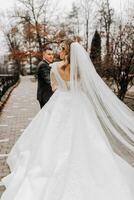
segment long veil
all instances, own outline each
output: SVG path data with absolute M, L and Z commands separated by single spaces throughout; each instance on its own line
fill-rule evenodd
M 111 90 L 101 78 L 97 73 L 91 60 L 88 54 L 82 45 L 81 45 L 77 42 L 73 42 L 71 45 L 71 53 L 70 58 L 71 62 L 70 83 L 71 91 L 74 92 L 78 92 L 79 90 L 79 83 L 81 86 L 83 91 L 84 91 L 92 105 L 100 122 L 101 126 L 103 130 L 102 133 L 110 149 L 112 149 L 111 145 L 109 143 L 109 138 L 114 140 L 115 138 L 120 144 L 121 145 L 125 145 L 125 146 L 130 152 L 134 152 L 134 114 L 132 110 L 130 109 L 120 100 L 118 98 Z

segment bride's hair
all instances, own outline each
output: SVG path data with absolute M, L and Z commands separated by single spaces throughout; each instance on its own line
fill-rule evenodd
M 61 42 L 62 48 L 64 48 L 65 52 L 65 59 L 68 65 L 69 63 L 70 65 L 70 49 L 71 45 L 74 41 L 71 39 L 66 39 Z
M 70 56 L 71 52 L 70 54 L 71 48 L 71 44 L 76 41 L 73 40 L 71 39 L 66 39 L 62 41 L 61 44 L 61 48 L 64 48 L 65 52 L 65 65 L 61 67 L 64 69 L 65 71 L 65 69 L 68 63 L 69 65 L 70 63 Z M 80 79 L 79 69 L 77 72 L 77 79 Z

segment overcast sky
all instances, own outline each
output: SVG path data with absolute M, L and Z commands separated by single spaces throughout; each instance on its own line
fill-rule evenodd
M 12 8 L 14 4 L 16 1 L 17 0 L 0 0 L 0 10 L 4 10 L 8 8 Z M 120 5 L 121 3 L 123 7 L 125 2 L 125 4 L 130 0 L 110 0 L 111 4 L 116 10 L 120 10 Z M 76 2 L 78 0 L 59 0 L 59 1 L 61 5 L 61 7 L 65 7 L 69 9 L 71 8 L 71 6 L 72 2 Z

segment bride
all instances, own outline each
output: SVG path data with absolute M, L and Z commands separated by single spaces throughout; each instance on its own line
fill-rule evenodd
M 51 82 L 52 88 L 55 92 L 48 102 L 39 112 L 25 130 L 12 149 L 7 159 L 11 172 L 10 174 L 2 179 L 6 189 L 2 196 L 1 200 L 134 200 L 134 168 L 114 152 L 109 140 L 115 139 L 120 142 L 121 146 L 125 146 L 130 151 L 134 152 L 134 114 L 124 103 L 120 101 L 104 82 L 96 72 L 94 67 L 86 51 L 79 43 L 66 40 L 60 44 L 60 56 L 62 61 L 53 66 L 51 73 Z

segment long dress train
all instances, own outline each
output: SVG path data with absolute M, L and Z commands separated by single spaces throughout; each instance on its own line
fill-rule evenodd
M 52 70 L 53 78 L 55 75 L 56 85 L 52 84 L 58 88 L 45 106 L 41 109 L 25 130 L 13 147 L 8 157 L 7 162 L 11 170 L 10 174 L 2 179 L 2 180 L 6 187 L 6 189 L 2 196 L 1 200 L 91 200 L 134 200 L 134 169 L 125 161 L 113 152 L 111 152 L 101 134 L 104 131 L 91 103 L 84 92 L 80 90 L 76 93 L 72 94 L 70 90 L 70 82 L 62 80 L 55 65 Z

